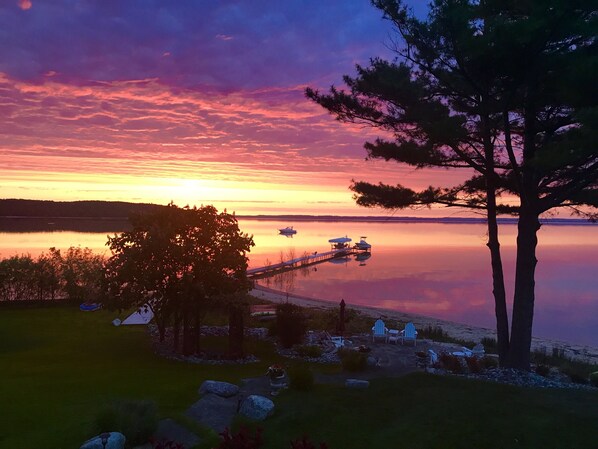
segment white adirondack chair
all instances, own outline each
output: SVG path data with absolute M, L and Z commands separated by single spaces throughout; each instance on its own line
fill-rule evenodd
M 380 319 L 378 319 L 374 324 L 372 328 L 372 341 L 375 341 L 376 338 L 383 338 L 387 343 L 388 339 L 388 330 L 385 325 L 384 321 Z
M 413 323 L 411 322 L 410 322 L 406 324 L 405 328 L 401 333 L 401 341 L 403 345 L 405 341 L 413 341 L 415 347 L 416 346 L 417 332 Z

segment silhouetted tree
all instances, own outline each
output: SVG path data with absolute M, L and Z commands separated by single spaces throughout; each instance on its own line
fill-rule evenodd
M 540 214 L 557 207 L 570 207 L 576 212 L 592 216 L 592 207 L 598 207 L 596 131 L 597 113 L 596 88 L 588 74 L 596 71 L 596 15 L 590 0 L 558 0 L 517 2 L 460 0 L 434 0 L 427 20 L 413 18 L 401 0 L 373 0 L 373 4 L 394 24 L 399 36 L 394 48 L 399 58 L 394 63 L 375 58 L 367 69 L 358 65 L 356 78 L 344 76 L 349 92 L 332 88 L 327 95 L 307 88 L 307 96 L 326 108 L 341 121 L 370 125 L 384 132 L 386 137 L 364 144 L 370 158 L 392 160 L 418 168 L 436 168 L 463 169 L 469 179 L 454 187 L 431 187 L 418 192 L 399 184 L 395 186 L 354 181 L 352 187 L 358 204 L 368 207 L 380 206 L 391 209 L 428 206 L 435 204 L 484 211 L 488 220 L 488 244 L 491 254 L 499 355 L 502 364 L 525 369 L 529 367 L 534 298 L 535 251 Z M 515 289 L 511 337 L 509 331 L 496 216 L 501 213 L 517 214 L 519 219 Z M 519 196 L 519 205 L 511 200 Z
M 246 273 L 248 259 L 246 255 L 253 244 L 252 238 L 240 231 L 235 217 L 225 212 L 219 214 L 213 206 L 197 208 L 180 208 L 171 203 L 169 206 L 150 214 L 134 216 L 130 219 L 134 230 L 110 237 L 108 243 L 113 255 L 106 263 L 106 285 L 109 293 L 119 307 L 139 307 L 146 304 L 153 310 L 162 340 L 168 322 L 174 323 L 176 344 L 181 329 L 183 340 L 182 345 L 184 353 L 199 352 L 199 337 L 201 317 L 211 299 L 247 291 L 250 285 Z

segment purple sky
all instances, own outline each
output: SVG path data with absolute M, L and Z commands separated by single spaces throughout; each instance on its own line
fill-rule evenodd
M 390 25 L 381 19 L 381 13 L 365 1 L 236 1 L 76 0 L 30 0 L 28 9 L 21 9 L 27 2 L 4 1 L 0 7 L 0 70 L 12 78 L 27 81 L 41 81 L 48 72 L 55 72 L 58 80 L 73 83 L 155 78 L 172 87 L 230 90 L 291 86 L 301 84 L 327 85 L 333 82 L 338 83 L 342 74 L 351 71 L 354 64 L 367 62 L 369 57 L 386 53 L 384 46 L 390 31 Z
M 337 213 L 372 213 L 356 207 L 347 188 L 352 178 L 374 181 L 400 182 L 419 188 L 439 181 L 438 172 L 425 174 L 388 164 L 364 162 L 363 142 L 377 135 L 371 130 L 339 124 L 321 108 L 304 98 L 304 87 L 327 88 L 330 84 L 342 85 L 342 75 L 354 73 L 355 63 L 367 65 L 370 57 L 393 57 L 388 48 L 393 28 L 368 1 L 235 1 L 9 0 L 0 5 L 0 113 L 5 118 L 0 125 L 0 154 L 8 163 L 0 169 L 4 197 L 52 199 L 101 199 L 164 202 L 226 204 L 239 212 L 249 212 L 248 203 L 256 199 L 284 206 L 284 212 L 308 211 L 313 203 L 338 204 Z M 418 14 L 425 12 L 424 1 L 412 0 Z

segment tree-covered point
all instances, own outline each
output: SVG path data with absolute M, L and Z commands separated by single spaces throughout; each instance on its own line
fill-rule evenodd
M 371 126 L 382 132 L 381 137 L 364 145 L 369 158 L 393 161 L 420 169 L 434 168 L 462 169 L 464 182 L 451 186 L 431 186 L 418 192 L 401 184 L 391 185 L 354 181 L 351 187 L 359 205 L 395 209 L 424 207 L 436 204 L 482 211 L 487 217 L 497 324 L 498 348 L 502 364 L 525 369 L 529 368 L 535 293 L 536 246 L 541 214 L 561 207 L 595 220 L 598 205 L 598 88 L 594 79 L 598 66 L 596 34 L 598 22 L 594 0 L 535 0 L 520 2 L 507 2 L 500 0 L 436 0 L 431 3 L 428 17 L 422 20 L 412 15 L 402 0 L 372 0 L 397 31 L 394 47 L 397 58 L 393 62 L 374 58 L 368 67 L 357 66 L 357 77 L 344 76 L 348 90 L 331 89 L 325 94 L 307 88 L 307 96 L 327 109 L 340 121 Z M 517 257 L 511 332 L 510 336 L 497 218 L 501 212 L 518 215 Z
M 60 201 L 38 200 L 16 199 L 0 199 L 0 217 L 34 217 L 55 218 L 59 217 L 82 218 L 115 218 L 126 219 L 131 215 L 137 213 L 149 213 L 165 207 L 161 205 L 142 203 L 135 203 L 115 201 Z
M 251 286 L 246 274 L 248 261 L 247 254 L 254 244 L 252 237 L 240 231 L 235 216 L 225 212 L 220 213 L 212 206 L 180 208 L 171 204 L 151 214 L 136 215 L 131 217 L 132 230 L 109 238 L 108 245 L 113 255 L 106 261 L 105 272 L 106 289 L 108 296 L 105 303 L 122 309 L 146 306 L 153 310 L 162 341 L 165 336 L 166 327 L 172 324 L 174 335 L 174 349 L 178 350 L 179 336 L 182 330 L 182 349 L 185 354 L 198 353 L 200 349 L 199 338 L 202 315 L 210 308 L 225 303 L 229 305 L 232 321 L 242 326 L 241 314 L 235 306 L 235 301 L 244 296 Z

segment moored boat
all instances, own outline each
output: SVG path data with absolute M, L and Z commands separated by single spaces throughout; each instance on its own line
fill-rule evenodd
M 297 231 L 293 229 L 292 225 L 291 227 L 287 227 L 279 229 L 279 233 L 283 235 L 293 235 L 297 233 Z
M 368 237 L 364 236 L 361 236 L 359 242 L 355 244 L 355 248 L 359 250 L 367 251 L 371 250 L 371 244 L 370 244 L 364 240 Z
M 333 249 L 344 249 L 349 247 L 349 245 L 348 245 L 352 240 L 352 239 L 345 236 L 346 237 L 341 237 L 337 238 L 329 239 L 329 243 L 330 243 Z

